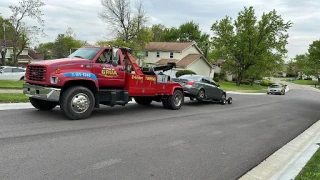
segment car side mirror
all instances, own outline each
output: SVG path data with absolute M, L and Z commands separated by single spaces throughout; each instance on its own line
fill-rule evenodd
M 218 88 L 219 86 L 220 88 L 220 84 L 216 84 Z

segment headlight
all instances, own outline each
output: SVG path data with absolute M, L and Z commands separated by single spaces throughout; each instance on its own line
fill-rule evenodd
M 50 79 L 50 82 L 53 84 L 57 84 L 58 82 L 58 77 L 54 76 L 53 75 Z

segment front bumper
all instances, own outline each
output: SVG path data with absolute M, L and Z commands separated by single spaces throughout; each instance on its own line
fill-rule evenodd
M 28 83 L 24 83 L 23 86 L 23 92 L 26 96 L 34 98 L 39 99 L 50 101 L 59 102 L 61 89 L 57 88 L 53 88 L 40 86 L 36 85 L 32 85 Z

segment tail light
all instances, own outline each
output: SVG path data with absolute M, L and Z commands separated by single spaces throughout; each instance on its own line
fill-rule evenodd
M 191 85 L 191 86 L 195 84 L 195 82 L 193 81 L 189 81 L 188 80 L 187 85 Z

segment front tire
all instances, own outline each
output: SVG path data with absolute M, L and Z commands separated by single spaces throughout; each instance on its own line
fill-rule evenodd
M 51 110 L 57 106 L 57 103 L 49 101 L 42 100 L 30 97 L 29 100 L 32 105 L 36 108 L 43 111 L 47 111 Z
M 220 102 L 220 104 L 225 105 L 226 103 L 226 95 L 224 93 L 221 97 Z
M 184 102 L 184 96 L 181 90 L 175 90 L 173 95 L 168 97 L 166 102 L 169 109 L 175 110 L 180 109 L 182 105 Z
M 61 109 L 68 118 L 72 120 L 77 120 L 84 119 L 90 116 L 94 108 L 95 100 L 95 98 L 93 94 L 88 88 L 80 86 L 75 86 L 68 89 L 62 94 L 60 107 Z

